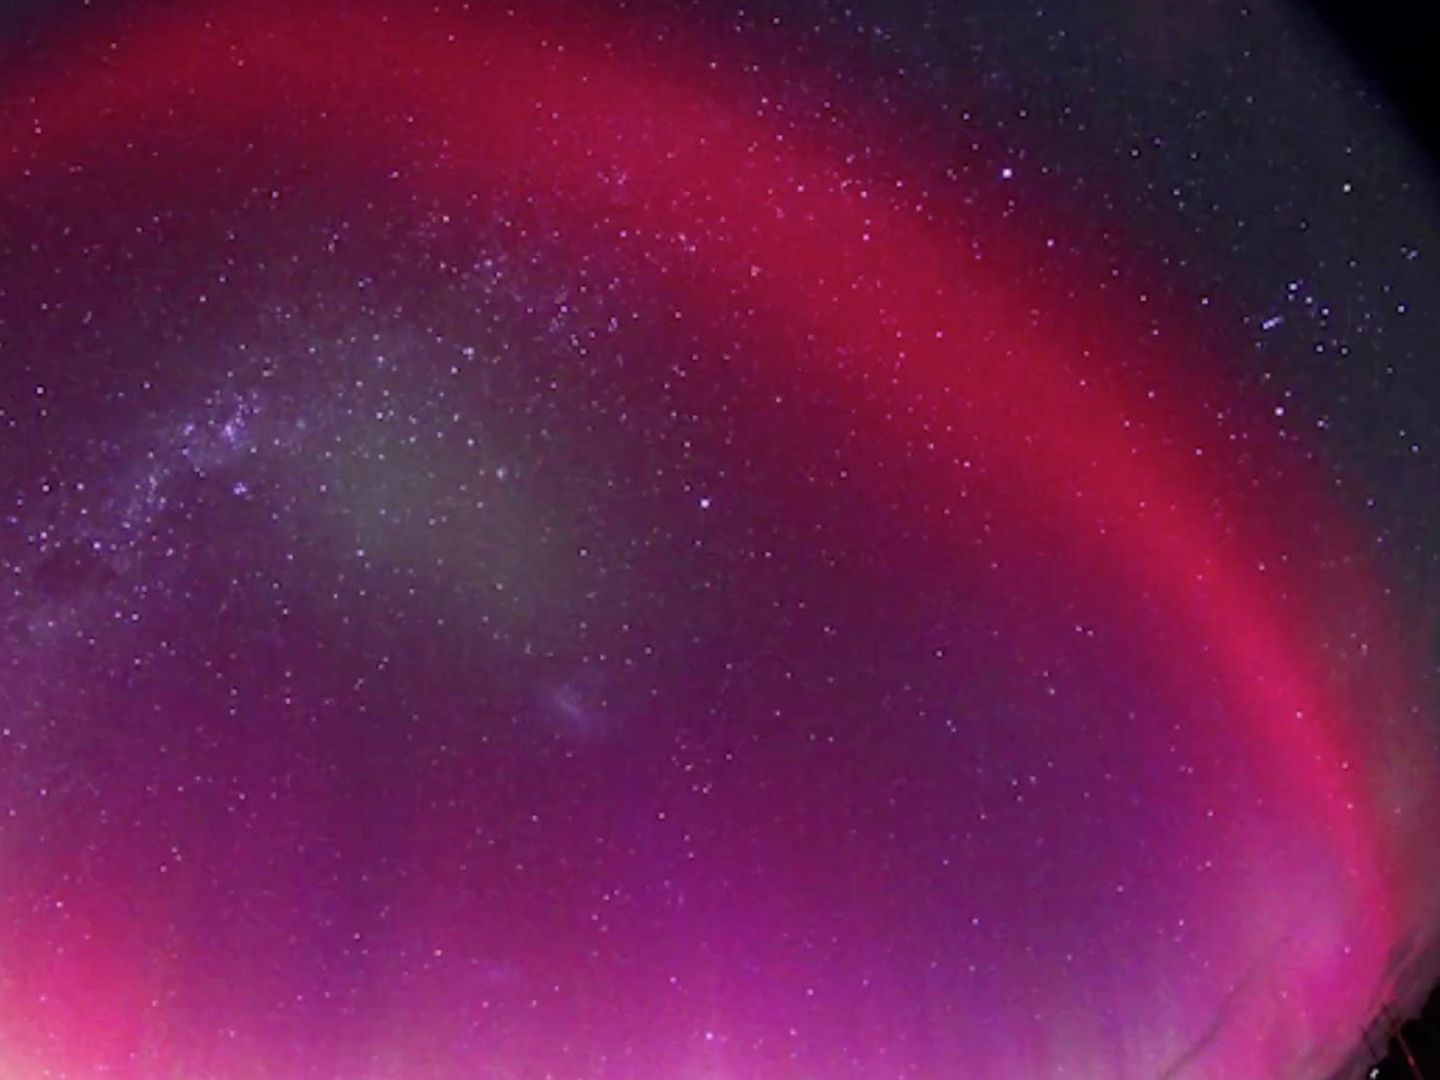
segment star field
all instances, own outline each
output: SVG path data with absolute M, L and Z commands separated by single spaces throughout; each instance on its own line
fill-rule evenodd
M 1278 4 L 1028 6 L 844 5 L 316 3 L 53 5 L 14 15 L 0 46 L 0 1076 L 577 1078 L 1324 1077 L 1341 1067 L 1384 1003 L 1407 1000 L 1433 977 L 1440 781 L 1434 690 L 1436 426 L 1433 179 L 1390 108 L 1301 13 Z

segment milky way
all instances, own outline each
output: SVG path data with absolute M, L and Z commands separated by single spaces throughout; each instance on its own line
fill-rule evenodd
M 924 44 L 929 21 L 681 9 L 376 3 L 137 5 L 57 17 L 13 49 L 0 90 L 0 722 L 0 1076 L 732 1078 L 1327 1075 L 1385 1002 L 1409 991 L 1436 924 L 1437 759 L 1423 537 L 1365 476 L 1415 476 L 1333 434 L 1399 426 L 1407 458 L 1429 453 L 1392 387 L 1365 395 L 1326 371 L 1401 372 L 1373 312 L 1406 319 L 1424 291 L 1321 295 L 1354 230 L 1392 239 L 1389 203 L 1330 223 L 1273 207 L 1313 262 L 1257 301 L 1263 239 L 1187 228 L 1187 180 L 1139 189 L 1145 215 L 1126 215 L 1100 112 L 1125 98 L 1098 73 L 1080 106 L 1006 112 L 1015 84 L 1043 77 L 986 59 L 1019 33 L 999 12 Z M 1178 28 L 1131 27 L 1165 80 L 1224 81 L 1174 53 L 1190 33 L 1229 43 L 1246 16 L 1216 4 Z M 1332 78 L 1321 45 L 1273 10 L 1264 31 L 1300 54 L 1306 95 Z M 1129 159 L 1165 154 L 1171 134 L 1124 131 Z M 1403 269 L 1420 261 L 1429 223 L 1385 256 Z M 1336 199 L 1371 181 L 1360 166 L 1331 185 Z M 1380 123 L 1353 119 L 1348 154 Z

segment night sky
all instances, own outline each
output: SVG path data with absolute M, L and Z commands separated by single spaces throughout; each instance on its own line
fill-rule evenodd
M 1388 1001 L 1406 1005 L 1440 970 L 1440 746 L 1434 637 L 1440 610 L 1439 180 L 1396 106 L 1316 19 L 1281 2 L 789 3 L 199 2 L 8 4 L 0 24 L 0 1077 L 699 1080 L 1330 1076 Z

